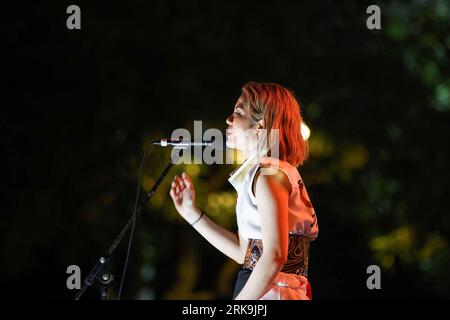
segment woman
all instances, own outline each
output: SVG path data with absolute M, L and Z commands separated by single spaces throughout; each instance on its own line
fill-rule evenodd
M 238 275 L 233 296 L 235 300 L 274 299 L 284 300 L 293 299 L 311 299 L 307 277 L 309 242 L 317 237 L 318 231 L 317 218 L 300 175 L 296 167 L 302 165 L 308 155 L 308 146 L 301 134 L 301 121 L 300 107 L 292 92 L 277 84 L 249 82 L 243 86 L 241 95 L 236 103 L 233 114 L 227 118 L 227 147 L 242 151 L 246 158 L 243 164 L 233 172 L 229 180 L 239 194 L 236 207 L 238 230 L 237 234 L 225 229 L 215 223 L 195 206 L 195 191 L 190 177 L 184 171 L 181 177 L 175 176 L 171 186 L 170 194 L 178 212 L 189 223 L 208 241 L 219 250 L 243 266 Z

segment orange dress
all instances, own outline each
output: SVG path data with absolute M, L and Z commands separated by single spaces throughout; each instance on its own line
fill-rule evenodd
M 236 207 L 238 230 L 243 239 L 262 239 L 260 217 L 255 196 L 252 189 L 254 177 L 260 165 L 268 166 L 279 169 L 285 173 L 289 179 L 292 187 L 288 205 L 288 216 L 289 232 L 307 237 L 311 240 L 316 239 L 318 234 L 318 225 L 317 216 L 311 203 L 305 186 L 297 168 L 285 161 L 274 158 L 264 157 L 258 160 L 255 154 L 246 160 L 230 177 L 229 181 L 237 191 L 238 195 Z M 308 279 L 304 276 L 290 273 L 279 272 L 267 293 L 261 297 L 261 300 L 308 300 L 312 298 L 311 289 Z M 239 273 L 233 296 L 235 297 L 242 288 L 250 275 L 251 271 L 242 269 Z

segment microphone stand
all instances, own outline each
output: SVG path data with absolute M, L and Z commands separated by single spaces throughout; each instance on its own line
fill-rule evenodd
M 101 296 L 101 300 L 108 300 L 108 295 L 109 287 L 115 276 L 108 270 L 106 266 L 116 248 L 132 225 L 133 219 L 137 217 L 154 194 L 161 183 L 174 164 L 180 157 L 184 148 L 175 148 L 180 150 L 180 152 L 175 154 L 173 159 L 171 159 L 159 177 L 136 210 L 135 214 L 132 215 L 120 233 L 110 247 L 104 256 L 102 256 L 91 270 L 85 279 L 82 287 L 73 300 L 79 300 L 86 290 L 86 289 L 94 284 L 95 280 L 98 280 L 102 285 Z

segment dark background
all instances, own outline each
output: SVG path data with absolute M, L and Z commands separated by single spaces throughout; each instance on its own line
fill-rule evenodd
M 447 1 L 379 1 L 375 3 L 360 1 L 257 2 L 162 1 L 127 1 L 119 4 L 65 1 L 18 3 L 2 12 L 2 69 L 4 74 L 1 125 L 2 159 L 0 247 L 0 287 L 5 298 L 71 299 L 75 293 L 66 289 L 67 265 L 80 265 L 83 278 L 112 242 L 132 212 L 140 160 L 145 149 L 154 138 L 167 137 L 178 127 L 192 129 L 194 120 L 202 120 L 204 128 L 226 129 L 225 118 L 231 113 L 245 81 L 273 81 L 292 89 L 301 100 L 306 124 L 311 128 L 309 160 L 299 169 L 319 218 L 320 236 L 311 246 L 310 273 L 314 299 L 450 298 L 450 284 L 448 138 L 450 111 L 449 48 L 449 5 Z M 195 179 L 198 206 L 224 227 L 235 228 L 234 208 L 235 194 L 226 179 L 236 165 L 202 165 L 178 165 L 168 176 L 138 221 L 124 291 L 126 299 L 230 299 L 237 265 L 219 253 L 177 216 L 168 194 L 168 183 L 174 174 L 186 169 Z M 145 164 L 141 190 L 148 191 L 170 157 L 169 150 L 152 148 Z M 116 294 L 126 252 L 125 240 L 113 257 L 109 267 L 117 277 L 112 294 Z M 373 263 L 382 267 L 381 290 L 366 289 L 366 268 Z M 66 7 L 73 3 L 81 7 L 81 30 L 66 29 Z M 381 7 L 382 30 L 368 30 L 366 8 L 371 3 Z M 98 287 L 89 289 L 85 298 L 98 299 Z

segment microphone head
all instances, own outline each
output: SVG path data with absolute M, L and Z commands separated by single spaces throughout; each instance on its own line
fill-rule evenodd
M 226 143 L 223 139 L 218 141 L 212 140 L 197 140 L 177 139 L 179 140 L 171 139 L 158 139 L 160 140 L 155 140 L 151 143 L 154 145 L 158 145 L 163 147 L 172 146 L 179 148 L 198 147 L 202 147 L 213 146 L 215 149 L 222 150 L 226 148 Z
M 158 140 L 154 140 L 152 143 L 152 145 L 159 145 L 164 147 L 167 146 L 167 139 L 162 139 Z

